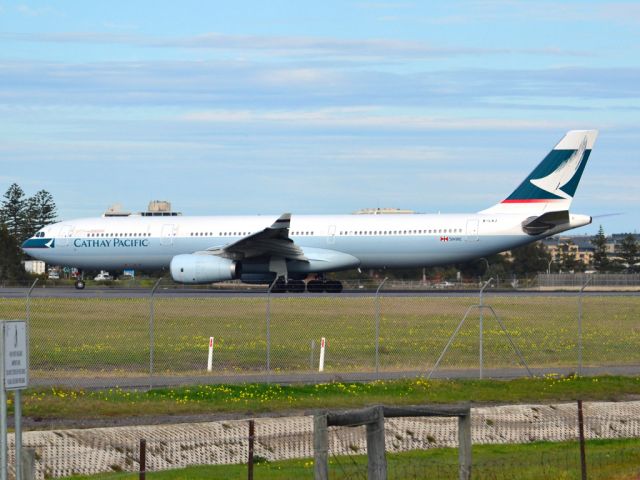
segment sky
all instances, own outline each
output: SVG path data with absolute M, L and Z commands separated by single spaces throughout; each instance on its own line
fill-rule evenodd
M 514 190 L 568 129 L 598 129 L 600 133 L 571 208 L 577 213 L 601 216 L 575 233 L 595 233 L 601 224 L 607 233 L 639 231 L 640 55 L 640 3 L 581 1 L 274 1 L 117 1 L 0 1 L 0 194 L 15 181 L 30 195 L 43 188 L 53 194 L 61 220 L 101 215 L 114 202 L 129 211 L 144 211 L 150 200 L 167 200 L 184 215 L 349 213 L 361 208 L 392 207 L 427 213 L 475 212 L 499 202 Z

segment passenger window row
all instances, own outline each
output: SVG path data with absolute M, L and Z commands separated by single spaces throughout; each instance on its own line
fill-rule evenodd
M 462 228 L 456 228 L 452 229 L 450 228 L 430 229 L 408 230 L 378 230 L 370 231 L 372 230 L 358 231 L 340 231 L 339 235 L 343 236 L 352 235 L 399 235 L 422 234 L 449 234 L 462 233 Z
M 150 237 L 152 233 L 90 233 L 86 235 L 88 236 L 86 237 Z

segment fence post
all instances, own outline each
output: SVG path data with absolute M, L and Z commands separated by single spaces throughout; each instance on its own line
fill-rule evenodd
M 28 323 L 30 319 L 30 307 L 32 292 L 37 284 L 39 279 L 37 278 L 36 278 L 28 291 L 27 296 L 26 313 L 27 329 L 28 327 Z
M 388 279 L 388 277 L 385 277 L 378 287 L 376 291 L 376 327 L 375 350 L 375 365 L 376 379 L 379 379 L 379 350 L 380 330 L 381 310 L 379 293 L 384 284 Z
M 255 429 L 255 425 L 254 420 L 249 420 L 249 433 L 248 456 L 248 480 L 253 480 L 254 476 L 254 451 Z
M 584 426 L 583 409 L 582 400 L 577 400 L 578 408 L 578 416 L 579 438 L 580 447 L 581 467 L 581 480 L 587 480 L 587 473 L 586 456 L 585 447 Z
M 374 414 L 376 418 L 374 422 L 368 423 L 366 425 L 367 448 L 368 464 L 368 480 L 387 480 L 387 467 L 385 451 L 384 407 L 378 406 L 373 408 Z
M 484 318 L 483 314 L 484 310 L 483 295 L 485 289 L 494 278 L 490 278 L 481 288 L 479 294 L 479 307 L 480 311 L 479 326 L 479 379 L 483 379 L 483 324 Z
M 582 302 L 583 294 L 584 290 L 589 283 L 593 277 L 589 277 L 585 283 L 582 286 L 579 293 L 578 308 L 578 375 L 582 376 L 583 364 L 583 345 L 582 322 Z
M 21 472 L 22 477 L 21 478 L 16 475 L 16 480 L 35 480 L 35 448 L 26 448 L 26 447 L 22 449 L 21 456 Z
M 314 480 L 328 480 L 328 439 L 327 412 L 314 414 L 314 429 L 313 433 L 314 437 L 313 443 L 314 451 Z
M 154 356 L 154 340 L 155 320 L 154 299 L 155 293 L 162 279 L 162 277 L 157 280 L 152 289 L 150 293 L 150 312 L 149 335 L 150 346 L 149 369 L 149 378 L 150 388 L 154 387 L 153 386 Z
M 470 412 L 466 415 L 462 415 L 458 416 L 458 427 L 459 449 L 459 480 L 470 480 L 471 476 L 472 458 L 472 452 L 471 448 L 472 444 L 471 431 L 471 417 Z
M 271 296 L 272 290 L 278 280 L 277 274 L 276 277 L 269 287 L 267 293 L 267 300 L 266 323 L 266 368 L 268 376 L 266 381 L 270 384 L 271 360 L 270 356 L 271 352 Z
M 146 480 L 146 440 L 141 438 L 140 442 L 139 463 L 139 480 Z

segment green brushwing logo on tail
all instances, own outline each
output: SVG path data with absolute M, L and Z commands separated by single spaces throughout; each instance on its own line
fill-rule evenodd
M 587 146 L 587 139 L 586 135 L 577 149 L 572 150 L 556 149 L 552 150 L 525 180 L 521 184 L 503 203 L 513 203 L 544 202 L 557 200 L 570 199 L 574 196 L 591 151 Z

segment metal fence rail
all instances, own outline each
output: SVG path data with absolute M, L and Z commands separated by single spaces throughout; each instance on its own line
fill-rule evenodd
M 640 286 L 640 274 L 588 274 L 584 273 L 568 274 L 562 274 L 540 274 L 537 278 L 537 283 L 539 287 L 581 287 L 588 281 L 592 287 L 636 287 Z

